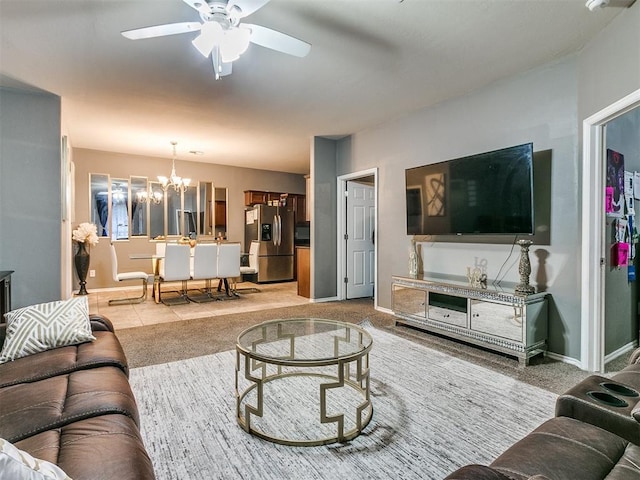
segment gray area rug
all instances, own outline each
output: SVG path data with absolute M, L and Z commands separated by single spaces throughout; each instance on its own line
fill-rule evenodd
M 470 463 L 489 463 L 508 447 L 554 414 L 555 394 L 502 374 L 375 328 L 368 328 L 375 340 L 371 355 L 371 387 L 374 409 L 373 418 L 362 434 L 349 443 L 315 447 L 290 447 L 274 444 L 249 435 L 236 423 L 234 388 L 235 352 L 229 351 L 157 365 L 135 368 L 131 372 L 131 383 L 139 405 L 145 444 L 154 464 L 158 480 L 181 479 L 322 479 L 357 478 L 440 479 L 461 466 Z

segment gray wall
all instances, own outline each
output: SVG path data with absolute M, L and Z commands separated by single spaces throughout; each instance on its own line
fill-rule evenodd
M 578 176 L 576 91 L 577 75 L 576 57 L 571 57 L 495 84 L 470 94 L 415 113 L 364 132 L 353 135 L 351 141 L 351 156 L 338 165 L 338 175 L 379 166 L 378 237 L 378 302 L 381 307 L 391 308 L 391 274 L 406 274 L 410 237 L 406 235 L 404 169 L 532 141 L 536 152 L 551 151 L 551 177 L 550 196 L 554 199 L 551 216 L 549 244 L 531 247 L 533 268 L 531 278 L 543 284 L 553 295 L 550 348 L 555 352 L 575 357 L 579 356 L 579 300 L 575 294 L 579 289 L 575 256 L 579 242 L 579 212 L 577 180 Z M 518 249 L 512 250 L 510 245 L 436 242 L 421 238 L 422 263 L 426 272 L 463 279 L 467 268 L 482 260 L 487 260 L 487 274 L 491 282 L 499 279 L 506 285 L 518 282 Z M 536 257 L 545 258 L 541 272 Z M 570 329 L 578 333 L 578 337 L 568 335 Z
M 605 245 L 607 253 L 607 263 L 608 267 L 605 274 L 605 356 L 615 352 L 631 343 L 637 342 L 638 336 L 637 298 L 638 282 L 628 282 L 627 267 L 617 268 L 611 267 L 610 254 L 612 218 L 606 218 L 606 224 Z M 606 127 L 606 147 L 623 154 L 625 163 L 625 171 L 640 171 L 640 107 L 635 109 L 609 122 Z M 636 269 L 639 265 L 637 251 L 635 262 Z M 637 202 L 639 210 L 640 215 L 640 202 Z M 638 219 L 636 214 L 634 221 Z
M 551 150 L 551 215 L 549 243 L 531 247 L 533 270 L 531 276 L 534 285 L 543 287 L 552 294 L 550 307 L 549 346 L 551 351 L 564 356 L 579 359 L 581 354 L 580 271 L 581 232 L 580 204 L 581 132 L 582 120 L 640 87 L 640 2 L 630 8 L 624 9 L 604 31 L 579 53 L 441 104 L 351 136 L 348 147 L 337 166 L 337 176 L 374 167 L 379 167 L 378 250 L 377 290 L 379 306 L 391 308 L 390 278 L 393 273 L 405 274 L 410 237 L 405 235 L 404 169 L 411 167 L 531 141 L 536 152 Z M 425 270 L 454 277 L 463 276 L 466 266 L 486 258 L 490 282 L 499 275 L 503 285 L 519 281 L 517 270 L 518 255 L 505 245 L 434 242 L 424 239 L 421 248 Z
M 12 308 L 61 299 L 61 162 L 60 158 L 61 138 L 61 103 L 59 97 L 51 94 L 0 88 L 0 270 L 15 270 L 12 280 Z
M 212 181 L 215 187 L 228 188 L 228 197 L 227 240 L 244 242 L 244 190 L 257 190 L 305 194 L 306 184 L 304 175 L 275 172 L 180 160 L 176 160 L 176 170 L 179 175 L 192 178 L 192 182 L 203 181 Z M 150 180 L 155 181 L 158 175 L 169 175 L 171 168 L 171 160 L 76 148 L 73 152 L 73 160 L 75 164 L 75 223 L 90 221 L 89 208 L 89 173 L 105 173 L 117 178 L 127 178 L 131 176 L 146 176 Z M 96 269 L 96 278 L 87 278 L 87 289 L 116 286 L 111 277 L 111 268 L 108 238 L 102 238 L 98 245 L 91 249 L 91 269 Z M 155 246 L 146 237 L 117 242 L 119 268 L 123 271 L 141 270 L 150 271 L 150 263 L 139 260 L 129 260 L 129 253 L 155 252 Z
M 588 43 L 579 55 L 578 70 L 578 103 L 579 125 L 581 129 L 583 120 L 640 88 L 640 2 L 636 2 L 631 8 L 626 8 L 597 36 Z
M 337 274 L 337 224 L 336 220 L 337 204 L 337 184 L 336 173 L 337 141 L 324 138 L 316 137 L 312 143 L 311 164 L 310 168 L 313 187 L 313 210 L 311 214 L 312 224 L 312 273 L 313 277 L 311 297 L 315 299 L 323 299 L 334 298 L 337 294 L 336 278 Z

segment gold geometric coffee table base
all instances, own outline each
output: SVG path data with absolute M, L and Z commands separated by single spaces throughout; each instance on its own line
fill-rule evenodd
M 352 324 L 346 324 L 347 333 L 344 338 L 334 338 L 335 358 L 305 359 L 295 358 L 297 334 L 284 334 L 287 320 L 282 320 L 283 325 L 278 325 L 277 341 L 284 339 L 287 344 L 285 355 L 271 357 L 258 353 L 256 345 L 267 342 L 267 332 L 263 332 L 263 337 L 253 342 L 250 348 L 236 347 L 235 391 L 236 395 L 236 415 L 238 423 L 245 431 L 258 437 L 275 443 L 292 446 L 316 446 L 349 441 L 358 436 L 369 423 L 374 412 L 370 396 L 369 357 L 372 341 L 368 332 Z M 266 430 L 260 421 L 265 413 L 265 406 L 276 407 L 279 398 L 293 401 L 298 391 L 287 391 L 298 379 L 302 382 L 307 397 L 319 407 L 319 415 L 314 421 L 319 430 L 304 431 L 305 439 L 287 437 L 286 433 Z M 302 424 L 311 419 L 298 416 L 301 412 L 294 407 L 287 411 L 287 421 Z M 354 341 L 359 347 L 345 355 L 339 354 L 341 340 Z M 332 395 L 333 400 L 338 398 L 348 403 L 349 410 L 337 411 L 336 404 L 344 408 L 345 402 L 332 402 L 328 399 Z M 265 394 L 265 389 L 277 388 L 278 395 Z M 327 429 L 320 426 L 333 424 L 335 426 L 327 436 Z M 350 337 L 354 331 L 358 337 L 355 341 Z M 339 325 L 343 322 L 331 322 Z M 345 422 L 345 415 L 350 420 Z M 350 428 L 344 427 L 347 422 Z

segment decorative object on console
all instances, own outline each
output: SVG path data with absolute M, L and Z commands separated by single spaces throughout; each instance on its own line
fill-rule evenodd
M 161 184 L 164 191 L 166 191 L 172 186 L 176 192 L 185 192 L 188 188 L 190 184 L 191 180 L 190 178 L 183 178 L 177 175 L 175 168 L 176 152 L 176 148 L 177 142 L 173 141 L 170 143 L 173 147 L 172 168 L 171 173 L 169 177 L 161 176 L 157 176 L 158 180 Z
M 487 288 L 487 276 L 482 271 L 479 267 L 472 268 L 467 266 L 467 278 L 471 287 L 476 288 Z
M 409 253 L 409 274 L 412 278 L 416 278 L 418 273 L 418 255 L 416 247 L 416 243 L 414 239 L 411 240 L 411 245 Z
M 529 284 L 529 276 L 531 272 L 531 267 L 528 250 L 530 246 L 533 242 L 531 240 L 521 239 L 517 241 L 521 248 L 521 253 L 518 271 L 520 275 L 520 283 L 515 288 L 515 293 L 527 295 L 535 293 L 535 288 Z
M 88 244 L 93 246 L 97 245 L 99 238 L 97 235 L 97 228 L 95 224 L 84 222 L 79 225 L 77 229 L 73 230 L 72 234 L 72 238 L 78 245 L 78 249 L 74 257 L 74 262 L 79 281 L 80 287 L 78 295 L 87 295 L 86 284 L 86 279 L 88 272 L 90 261 L 90 255 L 87 249 Z

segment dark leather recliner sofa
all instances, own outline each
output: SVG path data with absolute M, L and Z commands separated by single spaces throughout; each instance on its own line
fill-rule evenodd
M 112 324 L 106 317 L 90 315 L 92 333 L 97 338 L 91 342 L 44 351 L 0 365 L 0 437 L 36 458 L 56 464 L 69 476 L 75 480 L 151 480 L 155 479 L 152 464 L 143 444 L 139 429 L 139 418 L 136 402 L 128 381 L 128 365 L 120 343 L 114 333 Z M 4 341 L 6 325 L 0 323 L 0 347 Z
M 640 480 L 640 363 L 636 363 L 640 357 L 640 348 L 631 355 L 629 366 L 610 378 L 593 374 L 558 397 L 556 404 L 556 416 L 541 425 L 528 435 L 513 445 L 488 466 L 470 465 L 461 468 L 447 476 L 446 480 Z

